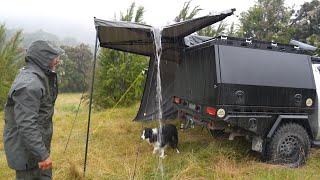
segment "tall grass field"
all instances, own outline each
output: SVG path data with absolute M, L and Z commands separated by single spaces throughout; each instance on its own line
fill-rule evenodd
M 77 118 L 75 118 L 80 100 L 81 94 L 60 94 L 56 102 L 54 120 L 54 133 L 52 142 L 51 155 L 53 162 L 53 173 L 54 179 L 60 180 L 79 179 L 105 180 L 144 179 L 168 179 L 195 180 L 218 179 L 295 179 L 320 179 L 320 150 L 313 149 L 305 166 L 295 169 L 291 169 L 283 166 L 264 163 L 259 158 L 259 154 L 250 150 L 251 144 L 241 138 L 237 138 L 233 141 L 228 141 L 228 137 L 213 138 L 205 128 L 197 127 L 183 131 L 179 130 L 179 144 L 180 154 L 177 154 L 175 150 L 168 148 L 165 152 L 167 156 L 161 161 L 158 155 L 152 155 L 153 147 L 145 141 L 140 140 L 140 138 L 143 127 L 157 127 L 159 122 L 144 123 L 132 121 L 138 110 L 139 104 L 127 108 L 117 107 L 111 113 L 111 109 L 102 111 L 92 111 L 89 144 L 85 178 L 83 175 L 88 113 L 88 106 L 85 102 L 81 104 Z M 0 126 L 1 131 L 0 136 L 0 180 L 15 179 L 15 171 L 8 168 L 6 161 L 2 139 L 2 132 L 4 124 L 3 112 L 0 112 L 0 117 L 1 121 Z M 171 122 L 180 128 L 179 120 L 175 120 Z M 71 135 L 66 149 L 67 141 L 70 133 Z

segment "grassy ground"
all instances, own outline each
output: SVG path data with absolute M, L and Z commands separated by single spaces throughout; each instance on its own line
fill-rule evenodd
M 250 150 L 250 144 L 240 138 L 233 141 L 228 141 L 226 137 L 218 139 L 210 136 L 206 130 L 198 127 L 183 132 L 179 130 L 179 146 L 181 153 L 177 155 L 174 150 L 168 149 L 166 152 L 167 156 L 164 160 L 160 161 L 157 155 L 152 155 L 152 147 L 148 144 L 140 139 L 142 127 L 155 127 L 158 123 L 140 123 L 131 121 L 136 114 L 138 108 L 138 104 L 128 108 L 117 108 L 111 114 L 108 110 L 101 112 L 93 112 L 91 120 L 91 129 L 86 172 L 86 178 L 83 177 L 83 168 L 87 126 L 88 108 L 84 105 L 81 106 L 78 116 L 75 121 L 75 115 L 80 99 L 81 94 L 60 94 L 56 104 L 56 109 L 54 119 L 54 133 L 52 145 L 52 157 L 54 164 L 54 179 L 92 179 L 96 180 L 105 179 L 149 179 L 181 179 L 185 180 L 192 179 L 320 179 L 320 150 L 312 149 L 312 152 L 305 166 L 297 169 L 291 169 L 281 166 L 266 164 L 260 161 L 258 155 Z M 16 173 L 7 167 L 3 145 L 1 141 L 0 146 L 0 179 L 14 179 Z M 0 112 L 0 119 L 2 119 L 0 126 L 1 132 L 0 136 L 2 142 L 3 114 L 4 113 Z M 72 131 L 69 143 L 66 151 L 64 151 L 71 128 Z M 179 121 L 173 121 L 175 125 L 179 126 Z M 74 122 L 74 128 L 72 128 Z

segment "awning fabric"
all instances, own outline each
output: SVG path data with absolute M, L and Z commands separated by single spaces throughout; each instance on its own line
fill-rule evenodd
M 95 18 L 95 24 L 98 35 L 99 42 L 101 47 L 109 48 L 126 52 L 149 56 L 153 56 L 154 52 L 153 37 L 153 27 L 148 25 L 138 23 L 118 21 L 111 21 L 103 20 Z M 172 25 L 166 26 L 162 29 L 162 40 L 163 58 L 173 61 L 178 61 L 180 57 L 180 50 L 185 47 L 184 43 L 183 38 L 207 26 L 215 23 L 222 20 L 227 17 L 233 14 L 236 9 L 231 9 L 221 13 L 213 15 L 204 16 L 199 18 L 189 20 L 177 23 Z
M 95 18 L 94 22 L 96 29 L 100 47 L 107 48 L 143 55 L 150 57 L 149 68 L 140 107 L 136 117 L 134 120 L 141 121 L 147 121 L 157 119 L 159 110 L 156 95 L 156 76 L 157 72 L 156 63 L 154 56 L 154 40 L 153 35 L 154 28 L 148 25 L 130 22 L 116 21 L 108 21 Z M 177 113 L 173 106 L 172 96 L 175 83 L 175 72 L 178 67 L 178 63 L 183 57 L 183 49 L 209 40 L 211 37 L 193 35 L 191 34 L 205 27 L 220 21 L 233 14 L 236 9 L 231 9 L 214 15 L 210 15 L 181 22 L 171 25 L 165 26 L 162 30 L 162 37 L 161 41 L 162 45 L 162 53 L 160 65 L 162 88 L 162 107 L 163 115 L 162 119 L 175 118 Z

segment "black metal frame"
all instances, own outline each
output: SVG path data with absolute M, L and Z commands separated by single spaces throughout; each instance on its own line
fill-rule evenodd
M 88 122 L 87 129 L 86 146 L 85 151 L 84 168 L 84 176 L 85 178 L 86 169 L 87 157 L 89 142 L 90 123 L 91 119 L 92 101 L 94 87 L 95 71 L 96 61 L 96 57 L 98 46 L 98 32 L 96 29 L 96 37 L 95 44 L 94 59 L 92 69 L 92 79 L 91 83 L 90 100 L 89 105 Z

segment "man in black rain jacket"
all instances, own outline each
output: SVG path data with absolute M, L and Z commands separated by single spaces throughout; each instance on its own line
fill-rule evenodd
M 57 76 L 55 72 L 55 66 L 60 63 L 59 56 L 65 52 L 50 41 L 36 41 L 31 44 L 28 50 L 25 58 L 26 64 L 20 71 L 12 85 L 7 98 L 7 102 L 5 106 L 5 123 L 3 135 L 3 139 L 6 156 L 9 167 L 16 170 L 16 179 L 52 179 L 52 162 L 50 158 L 50 147 L 53 130 L 52 118 L 54 113 L 54 106 L 58 91 L 57 82 Z

